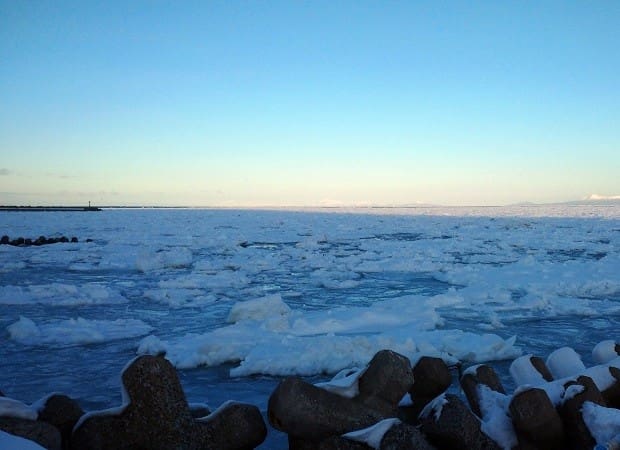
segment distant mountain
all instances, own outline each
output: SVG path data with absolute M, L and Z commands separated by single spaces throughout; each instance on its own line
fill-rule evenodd
M 604 196 L 596 194 L 593 194 L 584 199 L 566 202 L 562 204 L 577 205 L 590 205 L 613 206 L 620 205 L 620 196 Z

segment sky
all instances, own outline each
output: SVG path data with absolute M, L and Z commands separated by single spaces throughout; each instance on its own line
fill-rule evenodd
M 203 206 L 442 205 L 498 205 L 526 202 L 542 203 L 620 196 L 620 3 L 616 0 L 586 1 L 184 1 L 0 1 L 0 204 L 62 204 Z

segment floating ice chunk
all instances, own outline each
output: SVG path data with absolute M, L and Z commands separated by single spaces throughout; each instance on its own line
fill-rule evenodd
M 23 316 L 20 316 L 19 320 L 11 325 L 8 326 L 7 329 L 11 338 L 20 342 L 34 338 L 38 338 L 41 334 L 39 327 L 31 320 Z
M 167 350 L 166 346 L 158 337 L 151 335 L 142 339 L 139 344 L 137 351 L 137 354 L 141 355 L 144 354 L 154 355 L 165 354 Z
M 365 373 L 366 368 L 361 369 L 359 368 L 353 368 L 351 369 L 345 369 L 336 374 L 330 381 L 326 382 L 316 383 L 315 386 L 347 398 L 353 398 L 359 394 L 359 378 Z
M 609 445 L 611 446 L 602 448 L 620 448 L 620 410 L 612 408 L 607 408 L 588 401 L 583 404 L 582 409 L 582 413 L 583 419 L 590 432 L 598 444 L 603 446 Z
M 31 420 L 36 420 L 38 416 L 37 411 L 33 408 L 17 400 L 12 399 L 7 397 L 0 397 L 0 417 L 11 417 L 24 419 Z
M 342 437 L 365 444 L 374 449 L 379 449 L 381 441 L 390 428 L 393 426 L 402 423 L 398 418 L 389 418 L 380 421 L 369 427 L 363 429 L 350 432 L 342 435 Z
M 607 363 L 619 356 L 616 350 L 616 344 L 615 340 L 606 340 L 597 344 L 594 348 L 592 353 L 594 361 L 599 364 Z
M 280 294 L 276 294 L 256 299 L 236 303 L 232 307 L 227 319 L 227 323 L 235 323 L 244 320 L 254 320 L 258 321 L 277 316 L 286 316 L 291 313 L 291 308 L 283 301 Z
M 530 358 L 534 355 L 528 354 L 515 359 L 511 364 L 509 370 L 510 374 L 515 382 L 517 386 L 526 385 L 539 385 L 546 382 L 542 375 L 531 363 Z
M 585 366 L 581 360 L 581 358 L 571 347 L 563 347 L 552 352 L 548 357 L 546 363 L 551 373 L 555 379 L 558 379 L 573 376 L 586 370 Z
M 45 448 L 34 442 L 21 437 L 10 434 L 4 431 L 0 430 L 0 448 L 4 450 L 45 450 Z
M 0 304 L 40 304 L 64 306 L 71 306 L 97 304 L 115 304 L 126 303 L 127 299 L 113 289 L 98 283 L 91 283 L 78 286 L 70 284 L 60 283 L 51 283 L 53 284 L 33 285 L 25 287 L 17 286 L 4 286 L 0 287 Z
M 88 320 L 80 317 L 76 319 L 58 320 L 38 325 L 30 319 L 22 316 L 17 322 L 7 327 L 11 339 L 26 345 L 50 345 L 57 346 L 78 345 L 104 342 L 119 339 L 138 337 L 149 333 L 153 328 L 139 319 L 118 319 L 113 321 L 103 320 Z
M 191 251 L 188 248 L 180 247 L 170 249 L 157 251 L 149 249 L 144 249 L 138 253 L 136 260 L 136 268 L 142 272 L 148 272 L 168 268 L 179 268 L 192 266 L 193 258 Z

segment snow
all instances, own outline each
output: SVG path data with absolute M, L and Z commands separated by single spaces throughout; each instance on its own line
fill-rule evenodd
M 38 416 L 38 412 L 34 408 L 23 403 L 17 400 L 12 399 L 7 397 L 0 397 L 0 417 L 11 417 L 32 420 L 36 420 Z
M 602 341 L 595 346 L 592 352 L 594 361 L 599 364 L 603 364 L 611 361 L 619 356 L 615 349 L 617 344 L 615 340 L 606 340 Z
M 0 447 L 4 450 L 44 450 L 44 448 L 34 442 L 21 437 L 16 436 L 0 430 Z
M 107 341 L 137 337 L 149 333 L 153 328 L 140 320 L 134 319 L 117 319 L 113 321 L 103 320 L 88 320 L 80 317 L 73 319 L 52 321 L 38 325 L 29 318 L 21 316 L 19 320 L 7 327 L 10 338 L 24 345 L 51 345 L 56 346 L 79 345 L 108 342 Z
M 389 418 L 380 421 L 372 426 L 367 428 L 346 433 L 341 436 L 344 438 L 363 443 L 374 449 L 379 449 L 381 441 L 390 428 L 393 426 L 402 423 L 398 418 Z
M 438 396 L 426 405 L 420 413 L 419 418 L 428 418 L 433 413 L 435 421 L 438 421 L 441 416 L 443 410 L 443 406 L 449 402 L 446 398 L 445 393 Z
M 599 445 L 615 444 L 617 446 L 608 448 L 617 448 L 620 444 L 620 410 L 601 406 L 591 402 L 584 402 L 582 409 L 582 413 L 583 419 L 590 432 Z
M 549 355 L 547 359 L 546 364 L 554 379 L 558 379 L 572 376 L 585 371 L 585 366 L 582 361 L 580 356 L 570 347 L 563 347 L 556 350 Z
M 482 417 L 481 429 L 486 434 L 505 450 L 509 450 L 517 446 L 518 441 L 509 412 L 509 407 L 512 397 L 495 391 L 483 384 L 477 385 L 478 391 L 478 396 Z
M 585 387 L 581 385 L 577 384 L 573 384 L 566 388 L 562 399 L 562 403 L 566 402 L 572 399 L 576 396 L 580 394 L 585 391 Z
M 510 374 L 517 386 L 526 385 L 539 385 L 546 382 L 542 375 L 532 364 L 530 358 L 534 355 L 528 354 L 529 355 L 524 355 L 514 360 L 511 364 L 509 370 Z
M 342 370 L 338 373 L 328 382 L 315 383 L 315 386 L 347 398 L 351 398 L 356 397 L 359 393 L 359 378 L 365 373 L 366 368 L 354 368 Z

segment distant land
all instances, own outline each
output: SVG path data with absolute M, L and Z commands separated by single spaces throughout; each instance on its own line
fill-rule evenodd
M 0 205 L 0 211 L 100 211 L 104 209 L 293 209 L 297 210 L 310 209 L 394 209 L 459 208 L 487 208 L 565 206 L 620 206 L 620 196 L 610 196 L 590 195 L 589 197 L 578 200 L 546 203 L 525 202 L 503 205 L 450 205 L 426 203 L 385 204 L 317 205 L 298 206 L 288 205 L 258 205 L 254 206 L 242 205 L 216 205 L 202 206 L 180 205 L 175 206 L 169 205 L 164 206 L 158 205 L 109 205 L 89 206 L 58 206 Z

